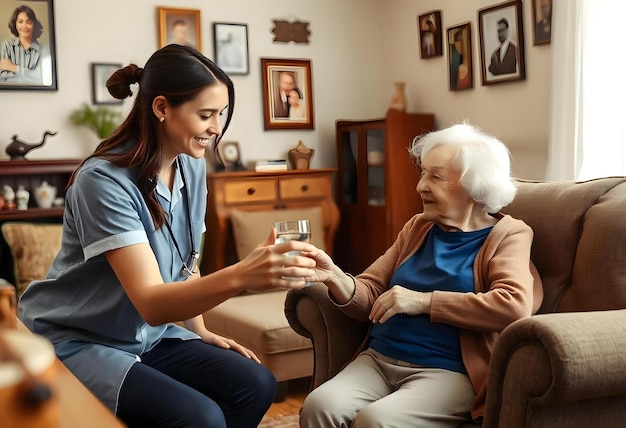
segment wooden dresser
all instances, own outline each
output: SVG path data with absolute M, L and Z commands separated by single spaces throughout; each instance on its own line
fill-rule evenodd
M 336 169 L 311 169 L 268 172 L 254 172 L 248 171 L 207 173 L 208 201 L 206 220 L 207 231 L 205 235 L 201 266 L 202 274 L 211 273 L 235 262 L 236 258 L 229 218 L 230 209 L 249 210 L 273 210 L 314 207 L 318 205 L 322 209 L 324 229 L 331 232 L 327 236 L 334 236 L 339 223 L 339 212 L 333 198 L 333 175 Z M 325 244 L 327 250 L 332 254 L 333 243 L 331 238 Z

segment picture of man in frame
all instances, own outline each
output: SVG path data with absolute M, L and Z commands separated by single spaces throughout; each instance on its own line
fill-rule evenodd
M 273 101 L 273 117 L 277 119 L 289 119 L 290 115 L 289 114 L 290 107 L 289 98 L 289 92 L 297 87 L 296 77 L 294 72 L 283 70 L 272 71 L 273 76 L 272 80 L 277 82 L 276 89 L 274 92 Z
M 167 19 L 172 21 L 171 25 L 171 29 L 168 35 L 168 39 L 170 43 L 189 46 L 195 48 L 196 48 L 196 44 L 194 39 L 193 34 L 195 34 L 195 30 L 191 31 L 190 26 L 191 26 L 185 18 L 180 16 L 172 16 Z
M 509 39 L 509 20 L 503 17 L 497 21 L 497 35 L 500 45 L 492 53 L 489 66 L 488 71 L 494 75 L 513 74 L 517 72 L 517 48 L 516 43 Z

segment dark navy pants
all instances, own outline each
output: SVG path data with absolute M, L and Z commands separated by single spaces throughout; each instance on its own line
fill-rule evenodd
M 161 341 L 156 347 L 141 356 L 142 361 L 133 365 L 123 382 L 118 403 L 117 416 L 130 427 L 208 427 L 255 428 L 273 401 L 276 389 L 276 382 L 272 373 L 263 366 L 235 352 L 206 344 L 199 340 L 166 339 Z

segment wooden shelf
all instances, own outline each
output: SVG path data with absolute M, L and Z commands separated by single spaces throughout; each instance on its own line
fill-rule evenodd
M 27 210 L 0 210 L 0 222 L 15 220 L 37 219 L 46 218 L 53 218 L 62 217 L 64 209 L 64 207 L 57 207 L 48 209 L 36 208 L 30 208 Z

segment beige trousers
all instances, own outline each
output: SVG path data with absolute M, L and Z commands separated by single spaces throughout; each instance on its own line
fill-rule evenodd
M 429 368 L 389 358 L 371 349 L 367 349 L 333 378 L 321 385 L 310 393 L 304 401 L 300 416 L 300 428 L 363 428 L 456 427 L 471 420 L 470 407 L 476 393 L 467 375 L 443 369 Z

